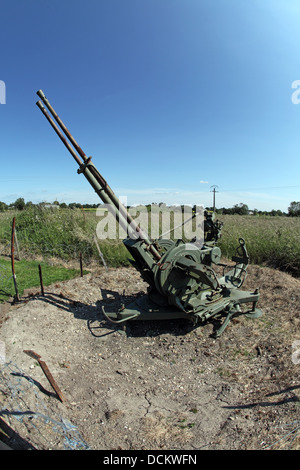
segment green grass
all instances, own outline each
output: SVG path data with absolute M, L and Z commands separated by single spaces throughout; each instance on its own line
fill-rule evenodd
M 22 295 L 25 289 L 40 286 L 39 270 L 38 266 L 41 265 L 43 281 L 44 287 L 48 286 L 53 283 L 72 279 L 79 276 L 81 270 L 73 269 L 68 269 L 62 266 L 52 266 L 45 262 L 40 262 L 32 260 L 21 260 L 19 261 L 15 261 L 15 270 L 18 289 L 20 295 Z M 6 259 L 0 258 L 0 269 L 2 273 L 2 282 L 0 282 L 0 303 L 15 295 L 15 290 L 11 272 L 11 261 Z M 85 275 L 89 271 L 83 271 Z
M 16 216 L 16 228 L 17 236 L 22 256 L 29 257 L 33 257 L 36 255 L 42 255 L 45 259 L 55 257 L 64 260 L 69 260 L 78 259 L 81 252 L 85 263 L 93 259 L 97 259 L 101 263 L 97 249 L 94 240 L 97 224 L 100 219 L 95 210 L 87 211 L 87 212 L 80 209 L 63 209 L 55 210 L 33 207 L 33 208 L 22 211 L 0 213 L 0 241 L 3 245 L 10 242 L 11 234 L 11 226 L 13 217 Z M 99 240 L 98 242 L 106 263 L 110 266 L 127 266 L 130 264 L 128 260 L 129 256 L 128 252 L 120 240 Z
M 238 240 L 240 236 L 245 239 L 247 248 L 251 263 L 260 265 L 264 264 L 290 273 L 296 276 L 300 276 L 300 218 L 263 216 L 240 216 L 229 215 L 217 217 L 224 222 L 222 238 L 219 244 L 222 251 L 223 255 L 229 258 L 233 255 L 238 245 Z
M 0 214 L 0 239 L 3 245 L 10 242 L 12 217 L 16 215 L 16 228 L 21 252 L 28 258 L 33 258 L 37 255 L 42 255 L 44 259 L 55 257 L 65 260 L 78 259 L 81 251 L 85 263 L 95 259 L 101 262 L 94 240 L 97 225 L 100 219 L 95 210 L 85 211 L 79 209 L 69 210 L 71 209 L 48 210 L 37 208 L 33 208 L 24 211 L 16 212 L 8 211 Z M 240 236 L 245 239 L 251 263 L 270 266 L 289 272 L 296 276 L 300 276 L 300 217 L 258 216 L 221 215 L 216 217 L 224 222 L 222 237 L 219 243 L 223 256 L 230 259 L 235 253 Z M 98 240 L 99 245 L 108 266 L 114 267 L 131 265 L 129 261 L 130 256 L 121 240 Z

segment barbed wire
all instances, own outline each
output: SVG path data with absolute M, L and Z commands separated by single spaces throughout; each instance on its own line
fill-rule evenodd
M 41 244 L 27 239 L 23 239 L 22 235 L 17 238 L 17 234 L 15 230 L 14 247 L 14 253 L 13 258 L 18 261 L 23 260 L 31 260 L 45 262 L 51 265 L 72 262 L 70 267 L 75 267 L 74 262 L 78 262 L 78 268 L 82 266 L 82 261 L 86 266 L 97 259 L 107 269 L 107 264 L 96 238 L 95 234 L 78 244 L 58 243 L 55 241 Z M 2 229 L 0 241 L 0 297 L 14 297 L 18 299 L 16 276 L 12 269 L 12 235 L 9 230 L 3 231 Z
M 283 428 L 285 433 L 277 441 L 270 445 L 264 448 L 264 450 L 277 450 L 281 449 L 292 450 L 294 449 L 295 440 L 299 440 L 299 445 L 296 444 L 296 450 L 299 450 L 300 446 L 300 420 L 297 420 L 287 424 Z

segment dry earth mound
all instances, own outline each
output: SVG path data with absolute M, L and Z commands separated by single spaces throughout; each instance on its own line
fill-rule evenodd
M 265 315 L 255 321 L 241 317 L 232 321 L 219 339 L 213 339 L 213 322 L 194 328 L 184 320 L 129 323 L 126 330 L 104 321 L 101 312 L 101 304 L 110 310 L 146 291 L 147 286 L 136 271 L 130 268 L 99 270 L 77 279 L 54 285 L 46 289 L 45 297 L 29 291 L 19 305 L 2 307 L 0 338 L 6 361 L 1 367 L 0 394 L 1 409 L 0 428 L 3 440 L 14 448 L 59 449 L 63 448 L 116 449 L 173 449 L 184 450 L 207 449 L 240 449 L 299 448 L 300 401 L 299 364 L 296 347 L 300 337 L 299 329 L 300 281 L 288 275 L 269 268 L 250 266 L 245 289 L 260 287 L 261 297 L 259 304 Z M 23 350 L 32 350 L 39 354 L 46 363 L 65 398 L 64 403 L 58 400 L 37 361 L 25 354 Z

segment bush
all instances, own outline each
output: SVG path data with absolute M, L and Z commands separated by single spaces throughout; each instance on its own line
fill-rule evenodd
M 95 212 L 86 212 L 80 209 L 47 209 L 40 207 L 33 207 L 13 213 L 7 211 L 1 214 L 0 223 L 0 239 L 8 244 L 11 236 L 11 222 L 14 215 L 16 216 L 16 227 L 20 249 L 30 255 L 38 254 L 48 258 L 54 256 L 64 260 L 78 259 L 80 251 L 85 261 L 89 261 L 93 258 L 101 262 L 94 240 L 98 219 Z M 222 237 L 219 243 L 223 256 L 230 259 L 234 255 L 239 244 L 239 237 L 244 238 L 250 258 L 250 262 L 254 264 L 263 264 L 289 272 L 300 277 L 300 217 L 261 216 L 217 215 L 224 224 L 222 232 Z M 98 240 L 99 245 L 108 266 L 129 266 L 130 255 L 121 240 Z
M 78 259 L 80 252 L 85 261 L 90 261 L 93 257 L 98 260 L 99 256 L 94 240 L 98 220 L 95 213 L 87 213 L 79 209 L 47 209 L 41 206 L 35 206 L 16 214 L 16 227 L 19 244 L 21 249 L 25 249 L 28 254 L 40 254 L 46 257 L 57 257 L 65 260 Z M 110 267 L 125 266 L 130 264 L 128 260 L 129 254 L 121 241 L 117 240 L 105 240 L 98 242 L 106 262 Z
M 39 253 L 44 255 L 55 256 L 64 259 L 70 259 L 78 256 L 80 252 L 89 257 L 93 255 L 93 249 L 89 235 L 85 230 L 85 221 L 80 213 L 80 217 L 76 212 L 67 210 L 66 211 L 47 209 L 40 207 L 32 207 L 16 215 L 16 228 L 20 245 L 33 253 Z

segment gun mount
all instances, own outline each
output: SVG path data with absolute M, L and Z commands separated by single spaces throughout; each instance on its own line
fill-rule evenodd
M 214 219 L 213 214 L 204 212 L 204 239 L 200 246 L 192 242 L 185 242 L 181 239 L 174 240 L 163 238 L 152 240 L 136 222 L 127 209 L 119 200 L 106 181 L 75 140 L 52 107 L 41 89 L 36 94 L 42 99 L 36 103 L 59 137 L 79 166 L 77 173 L 83 174 L 100 198 L 110 209 L 127 235 L 123 242 L 133 259 L 132 263 L 149 285 L 148 294 L 138 298 L 133 302 L 117 312 L 108 314 L 103 310 L 104 316 L 113 323 L 121 323 L 131 320 L 152 320 L 184 318 L 200 324 L 212 318 L 224 319 L 215 336 L 220 336 L 232 318 L 242 314 L 254 319 L 263 313 L 255 307 L 259 299 L 258 288 L 253 292 L 240 290 L 246 276 L 249 258 L 244 240 L 240 238 L 236 256 L 232 258 L 234 265 L 228 266 L 221 263 L 221 250 L 216 244 L 221 235 L 222 224 Z M 223 273 L 219 278 L 213 266 L 223 267 Z M 250 309 L 243 310 L 242 305 L 251 303 Z M 50 111 L 54 119 L 49 115 L 44 106 Z

